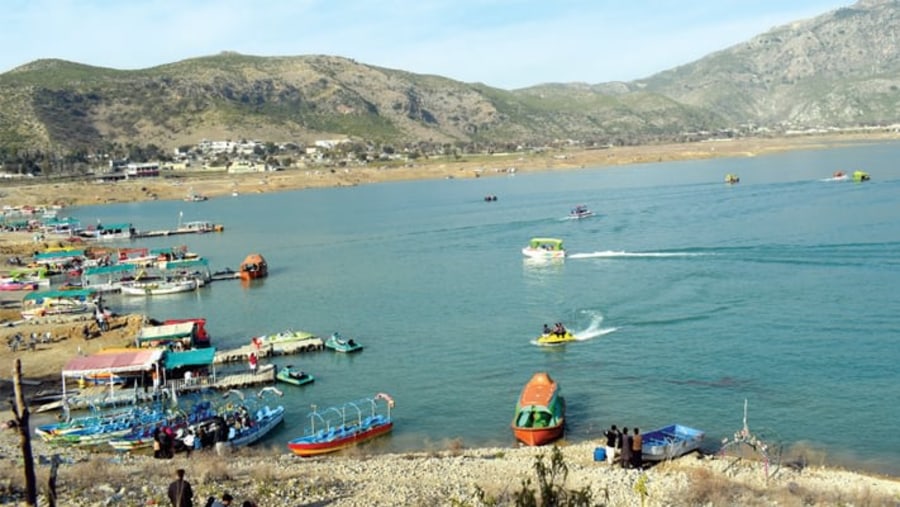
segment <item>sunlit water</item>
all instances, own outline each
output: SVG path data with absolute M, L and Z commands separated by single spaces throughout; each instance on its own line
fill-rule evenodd
M 295 328 L 326 335 L 336 330 L 365 344 L 362 354 L 346 356 L 325 352 L 277 359 L 312 372 L 317 382 L 303 388 L 284 385 L 287 422 L 268 442 L 281 446 L 302 433 L 309 407 L 333 405 L 385 391 L 397 399 L 395 432 L 373 445 L 381 451 L 439 447 L 458 437 L 467 446 L 512 445 L 510 423 L 517 394 L 534 371 L 545 370 L 560 382 L 568 403 L 568 440 L 594 439 L 611 423 L 648 429 L 676 422 L 706 430 L 711 445 L 741 429 L 743 402 L 748 399 L 750 431 L 788 446 L 800 442 L 824 452 L 829 461 L 895 474 L 900 473 L 898 384 L 900 285 L 900 144 L 883 144 L 751 158 L 699 161 L 469 179 L 421 181 L 217 198 L 204 203 L 153 202 L 69 210 L 84 221 L 132 221 L 138 229 L 174 228 L 178 220 L 210 220 L 226 225 L 225 233 L 140 241 L 143 246 L 170 246 L 181 243 L 208 257 L 212 268 L 236 267 L 247 253 L 259 251 L 269 260 L 270 278 L 245 288 L 238 282 L 218 282 L 194 294 L 145 299 L 110 298 L 109 304 L 121 312 L 142 312 L 156 318 L 205 316 L 216 347 L 243 345 L 252 336 Z M 564 238 L 570 257 L 562 263 L 525 263 L 520 251 L 532 235 Z M 543 324 L 561 321 L 578 334 L 579 341 L 560 347 L 536 347 L 533 342 Z M 863 184 L 827 180 L 833 170 L 867 169 L 874 179 Z M 583 202 L 598 214 L 585 220 L 565 220 L 568 210 Z M 740 174 L 741 184 L 729 186 L 721 182 L 726 172 Z M 484 202 L 486 193 L 500 196 L 497 202 Z

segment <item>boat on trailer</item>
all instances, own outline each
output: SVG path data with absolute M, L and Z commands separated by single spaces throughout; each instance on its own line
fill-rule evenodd
M 309 413 L 310 423 L 304 436 L 296 438 L 288 442 L 288 448 L 296 455 L 306 457 L 336 452 L 389 433 L 393 427 L 391 412 L 395 401 L 386 393 L 378 393 L 373 397 L 347 403 L 343 405 L 328 408 L 320 413 L 313 405 L 313 412 Z
M 642 455 L 644 461 L 659 461 L 673 459 L 699 449 L 705 435 L 703 431 L 678 424 L 673 424 L 642 434 Z

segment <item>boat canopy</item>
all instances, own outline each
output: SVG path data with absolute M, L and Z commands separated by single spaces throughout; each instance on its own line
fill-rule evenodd
M 47 291 L 33 292 L 26 294 L 23 300 L 28 301 L 39 301 L 45 299 L 61 298 L 85 300 L 91 297 L 95 294 L 95 290 L 85 289 L 76 289 L 74 290 L 61 290 Z
M 48 251 L 39 253 L 34 256 L 35 261 L 40 262 L 52 262 L 60 260 L 78 257 L 85 257 L 85 250 L 60 250 L 58 251 Z
M 216 348 L 205 348 L 185 351 L 181 352 L 167 352 L 165 356 L 165 362 L 164 367 L 168 370 L 186 366 L 207 366 L 213 364 Z
M 138 372 L 151 370 L 160 359 L 165 351 L 161 349 L 112 349 L 103 351 L 93 355 L 84 357 L 80 356 L 74 358 L 68 362 L 62 371 L 62 377 L 77 377 L 100 373 Z
M 179 341 L 185 339 L 192 339 L 194 336 L 196 323 L 192 321 L 182 323 L 145 327 L 140 330 L 136 339 L 136 343 L 139 347 L 143 343 L 155 341 L 163 342 L 168 341 Z
M 532 248 L 546 248 L 550 250 L 563 250 L 563 240 L 555 238 L 545 238 L 537 237 L 531 239 L 529 246 Z
M 257 253 L 252 253 L 247 256 L 241 264 L 241 268 L 242 267 L 250 265 L 256 265 L 258 266 L 266 264 L 266 261 L 262 255 Z
M 116 264 L 114 265 L 104 266 L 89 268 L 84 271 L 83 276 L 102 275 L 106 274 L 126 272 L 135 270 L 135 266 L 130 264 Z
M 169 270 L 174 269 L 181 269 L 195 267 L 208 267 L 208 259 L 200 257 L 200 258 L 185 259 L 179 260 L 167 261 L 165 264 L 163 269 Z

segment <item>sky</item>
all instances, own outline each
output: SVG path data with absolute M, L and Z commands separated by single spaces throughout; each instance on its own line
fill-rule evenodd
M 41 58 L 57 58 L 100 67 L 139 69 L 227 51 L 260 56 L 328 55 L 347 57 L 361 63 L 509 89 L 553 82 L 597 83 L 641 79 L 745 41 L 772 28 L 852 5 L 853 0 L 304 0 L 3 0 L 0 12 L 0 73 Z

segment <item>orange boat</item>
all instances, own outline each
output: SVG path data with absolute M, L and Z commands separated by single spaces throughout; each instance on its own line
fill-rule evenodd
M 242 280 L 250 280 L 267 277 L 267 263 L 261 254 L 254 253 L 247 256 L 241 264 L 239 270 L 239 275 Z
M 515 438 L 527 445 L 538 446 L 551 442 L 561 437 L 564 431 L 565 413 L 565 400 L 560 394 L 559 385 L 545 372 L 539 372 L 534 374 L 524 387 L 517 402 L 512 427 Z

